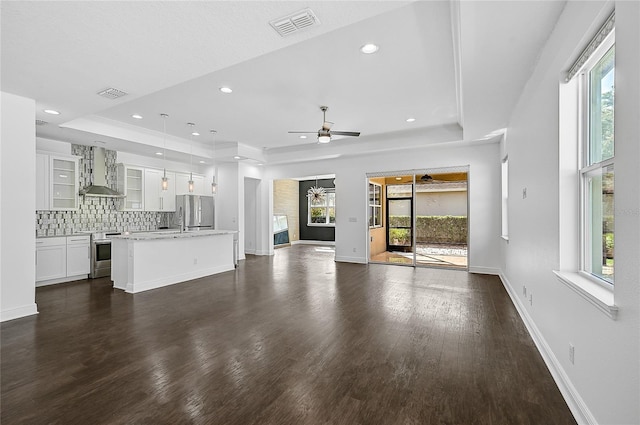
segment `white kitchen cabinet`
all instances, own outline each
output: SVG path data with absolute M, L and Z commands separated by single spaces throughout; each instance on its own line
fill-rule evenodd
M 55 155 L 36 153 L 36 210 L 64 210 L 69 211 L 78 209 L 78 194 L 79 190 L 78 173 L 78 165 L 79 157 Z
M 162 190 L 162 178 L 164 175 L 164 170 L 145 168 L 144 189 L 144 209 L 147 211 L 152 211 L 175 212 L 175 192 L 176 182 L 175 173 L 166 171 L 166 175 L 168 179 L 168 188 L 166 191 Z
M 51 238 L 42 238 L 36 240 L 36 281 L 41 281 L 66 277 L 67 259 L 67 252 L 66 237 L 53 237 Z
M 78 157 L 69 157 L 49 155 L 49 173 L 50 183 L 49 187 L 50 195 L 50 210 L 78 210 L 78 194 L 79 190 L 78 175 Z
M 176 195 L 190 194 L 188 189 L 188 185 L 189 179 L 191 175 L 188 173 L 176 173 Z M 204 176 L 197 174 L 193 174 L 194 190 L 192 194 L 199 195 L 210 195 L 210 193 L 205 193 Z
M 120 210 L 140 211 L 144 210 L 144 168 L 140 167 L 131 166 L 123 164 L 118 164 L 117 185 L 119 192 L 125 195 L 120 204 Z
M 90 274 L 90 237 L 82 235 L 83 236 L 68 236 L 66 239 L 66 277 Z
M 49 184 L 50 180 L 49 171 L 49 155 L 37 153 L 36 158 L 36 210 L 50 210 L 50 205 Z

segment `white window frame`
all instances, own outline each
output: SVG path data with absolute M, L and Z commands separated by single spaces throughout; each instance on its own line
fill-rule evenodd
M 335 189 L 332 188 L 328 189 L 325 188 L 325 200 L 324 204 L 320 205 L 313 205 L 311 199 L 307 197 L 307 226 L 312 227 L 335 227 L 335 222 L 333 223 L 330 222 L 329 209 L 332 208 L 336 209 L 335 200 Z M 312 223 L 311 218 L 311 208 L 325 208 L 325 223 Z M 333 196 L 334 202 L 333 206 L 329 205 L 329 198 L 331 193 Z
M 612 30 L 584 64 L 577 76 L 578 80 L 579 111 L 578 118 L 580 122 L 579 129 L 579 168 L 578 172 L 580 183 L 579 187 L 580 207 L 580 237 L 579 274 L 608 289 L 612 288 L 615 280 L 608 280 L 591 272 L 592 268 L 592 244 L 589 227 L 591 226 L 590 209 L 588 204 L 590 200 L 589 189 L 587 181 L 594 171 L 603 170 L 611 166 L 615 169 L 615 147 L 613 157 L 589 165 L 590 131 L 590 90 L 589 73 L 615 44 L 615 30 Z
M 379 209 L 380 213 L 379 215 L 373 214 L 373 221 L 371 216 L 369 218 L 369 223 L 374 223 L 369 225 L 369 228 L 380 228 L 384 225 L 382 223 L 383 219 L 382 212 L 383 214 L 382 203 L 383 194 L 382 191 L 382 185 L 374 182 L 369 182 L 369 193 L 370 195 L 373 188 L 374 194 L 374 203 L 369 202 L 369 212 L 371 215 L 372 207 L 374 210 Z M 376 186 L 378 188 L 379 198 L 379 204 L 375 204 L 375 190 Z M 380 217 L 380 223 L 376 223 L 375 220 L 376 217 Z
M 614 298 L 615 287 L 581 270 L 583 263 L 583 206 L 583 188 L 581 171 L 584 165 L 583 154 L 585 154 L 583 141 L 588 127 L 584 125 L 584 118 L 587 118 L 584 101 L 584 85 L 579 76 L 580 72 L 595 65 L 610 46 L 603 47 L 599 53 L 598 48 L 608 34 L 615 32 L 615 11 L 612 11 L 570 68 L 559 88 L 559 187 L 560 200 L 559 223 L 559 268 L 553 272 L 561 283 L 611 319 L 616 320 L 619 310 Z M 591 57 L 595 57 L 592 63 L 585 65 Z M 616 44 L 613 39 L 611 45 Z

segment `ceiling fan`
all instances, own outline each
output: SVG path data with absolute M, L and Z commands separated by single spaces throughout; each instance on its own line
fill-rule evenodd
M 421 176 L 416 178 L 416 182 L 419 184 L 443 183 L 460 182 L 466 182 L 467 178 L 466 173 L 446 173 L 444 174 L 432 174 L 434 175 L 425 174 Z
M 360 134 L 360 132 L 353 132 L 330 130 L 333 123 L 326 120 L 326 112 L 328 108 L 327 106 L 321 106 L 320 108 L 323 113 L 323 121 L 322 128 L 317 131 L 317 136 L 318 143 L 330 143 L 332 135 L 349 136 L 353 136 L 358 137 Z M 289 131 L 289 133 L 316 133 L 315 131 Z

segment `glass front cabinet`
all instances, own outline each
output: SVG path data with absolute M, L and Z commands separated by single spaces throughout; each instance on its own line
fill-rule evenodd
M 78 210 L 78 194 L 79 190 L 78 173 L 78 158 L 49 155 L 49 170 L 48 176 L 49 178 L 48 187 L 49 191 L 48 196 L 50 210 Z

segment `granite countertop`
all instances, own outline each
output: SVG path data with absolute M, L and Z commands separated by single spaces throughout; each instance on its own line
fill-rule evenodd
M 178 230 L 172 229 L 174 230 L 165 230 L 142 232 L 110 236 L 112 240 L 118 239 L 133 240 L 157 240 L 162 239 L 185 238 L 199 237 L 229 234 L 234 234 L 238 232 L 234 230 L 209 230 L 189 231 L 181 232 Z
M 69 234 L 57 235 L 48 235 L 36 236 L 36 239 L 43 239 L 61 237 L 69 237 L 86 236 L 90 236 L 92 232 L 88 231 L 86 232 L 77 232 Z

